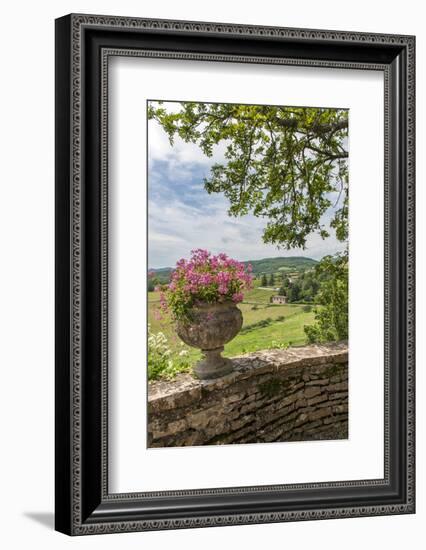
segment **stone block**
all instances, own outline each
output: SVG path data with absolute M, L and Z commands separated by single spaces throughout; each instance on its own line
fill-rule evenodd
M 309 420 L 311 421 L 318 420 L 322 418 L 326 417 L 332 414 L 332 410 L 330 406 L 326 408 L 321 408 L 309 413 Z
M 348 417 L 347 414 L 344 414 L 340 415 L 335 415 L 329 418 L 324 419 L 324 424 L 337 423 L 343 421 L 347 421 Z
M 341 382 L 334 384 L 330 384 L 327 389 L 328 389 L 329 392 L 340 392 L 346 390 L 348 390 L 348 385 L 347 381 L 343 381 L 345 382 Z
M 310 420 L 310 416 L 306 413 L 301 413 L 296 419 L 294 423 L 295 426 L 298 427 L 306 423 Z
M 308 400 L 308 406 L 312 406 L 323 402 L 328 400 L 328 395 L 325 393 L 317 396 Z
M 342 405 L 333 406 L 332 409 L 333 413 L 336 414 L 341 413 L 348 412 L 348 405 L 346 404 L 340 404 Z
M 306 382 L 306 386 L 322 386 L 330 384 L 329 383 L 329 378 L 323 379 L 317 378 L 319 379 L 308 381 L 310 382 Z
M 241 407 L 240 412 L 241 415 L 245 415 L 248 411 L 249 412 L 253 411 L 259 408 L 260 404 L 255 401 L 250 402 L 252 403 L 245 404 Z
M 335 393 L 329 394 L 329 400 L 337 400 L 347 398 L 348 395 L 347 392 L 339 392 Z
M 305 386 L 305 384 L 302 380 L 302 382 L 299 382 L 289 387 L 289 392 L 295 392 L 299 390 Z
M 305 396 L 308 400 L 309 399 L 318 395 L 323 391 L 321 387 L 315 386 L 309 386 L 308 388 L 307 386 L 304 392 L 304 398 Z
M 315 420 L 317 421 L 310 422 L 304 425 L 303 427 L 303 431 L 304 433 L 307 432 L 314 430 L 312 429 L 316 429 L 321 426 L 322 426 L 322 424 L 321 420 Z

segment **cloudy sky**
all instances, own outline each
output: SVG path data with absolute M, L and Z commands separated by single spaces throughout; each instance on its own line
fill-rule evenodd
M 279 249 L 273 245 L 262 243 L 262 233 L 267 220 L 249 215 L 237 218 L 229 217 L 227 213 L 229 202 L 222 194 L 209 194 L 204 190 L 203 178 L 208 177 L 212 164 L 223 161 L 224 146 L 216 147 L 213 157 L 207 158 L 196 145 L 183 142 L 180 138 L 176 138 L 172 148 L 165 133 L 156 121 L 150 120 L 148 128 L 148 263 L 150 268 L 173 267 L 178 259 L 189 256 L 191 250 L 195 248 L 204 248 L 215 254 L 223 252 L 239 260 L 250 260 L 281 256 L 303 256 L 318 259 L 327 254 L 332 254 L 344 248 L 333 236 L 325 240 L 314 234 L 308 239 L 306 249 Z

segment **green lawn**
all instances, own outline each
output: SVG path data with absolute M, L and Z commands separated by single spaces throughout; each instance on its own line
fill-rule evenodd
M 262 304 L 266 305 L 270 303 L 270 297 L 277 293 L 271 288 L 271 290 L 266 290 L 257 288 L 253 288 L 253 290 L 248 291 L 244 293 L 244 303 Z M 260 283 L 257 285 L 260 286 Z
M 238 305 L 243 315 L 243 330 L 236 338 L 226 345 L 224 355 L 230 357 L 249 352 L 285 345 L 304 345 L 307 341 L 306 336 L 303 329 L 304 325 L 313 323 L 314 317 L 313 312 L 304 311 L 305 306 L 293 304 L 283 305 L 272 305 L 268 302 L 273 292 L 256 288 L 245 294 L 244 302 Z M 148 320 L 151 326 L 151 331 L 155 333 L 160 331 L 164 333 L 168 339 L 169 345 L 174 353 L 182 349 L 182 345 L 174 330 L 173 325 L 167 315 L 162 314 L 162 319 L 156 318 L 155 311 L 159 305 L 159 294 L 151 291 L 148 295 Z M 196 361 L 201 355 L 199 350 L 185 347 L 189 352 L 190 361 Z M 266 326 L 250 326 L 263 321 Z

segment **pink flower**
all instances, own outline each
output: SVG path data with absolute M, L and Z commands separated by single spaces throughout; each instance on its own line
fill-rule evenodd
M 156 320 L 158 320 L 158 321 L 163 319 L 163 315 L 162 317 L 160 310 L 156 309 L 153 310 L 153 315 Z
M 163 311 L 166 311 L 167 309 L 167 301 L 165 296 L 164 293 L 161 293 L 160 296 L 160 306 Z
M 209 273 L 205 273 L 201 275 L 199 281 L 201 285 L 208 285 L 212 283 L 214 279 L 214 277 Z
M 224 284 L 220 284 L 218 288 L 219 293 L 223 295 L 227 294 L 228 290 L 228 286 Z
M 171 275 L 169 284 L 163 288 L 165 293 L 160 296 L 160 305 L 163 310 L 169 308 L 176 318 L 184 314 L 181 312 L 189 311 L 195 304 L 207 302 L 213 303 L 232 299 L 235 303 L 243 301 L 243 290 L 251 288 L 253 278 L 251 274 L 252 266 L 246 266 L 242 263 L 228 257 L 224 252 L 214 256 L 207 250 L 199 248 L 191 251 L 191 256 L 188 260 L 183 258 L 178 261 L 175 269 Z

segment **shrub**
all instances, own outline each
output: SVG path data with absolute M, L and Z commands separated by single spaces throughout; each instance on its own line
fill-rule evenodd
M 329 256 L 322 259 L 319 265 L 317 266 L 317 270 L 325 274 L 327 278 L 322 281 L 317 297 L 318 307 L 314 308 L 315 316 L 315 324 L 303 327 L 308 338 L 309 342 L 322 342 L 344 340 L 348 338 L 348 260 L 347 251 L 334 257 Z
M 290 343 L 284 343 L 273 340 L 271 343 L 269 350 L 270 349 L 288 349 L 290 345 Z
M 184 320 L 190 316 L 190 310 L 198 303 L 217 303 L 231 300 L 236 303 L 243 301 L 243 291 L 252 287 L 251 264 L 245 268 L 244 264 L 233 259 L 222 253 L 214 256 L 204 249 L 192 250 L 190 260 L 181 259 L 177 262 L 176 267 L 172 274 L 170 283 L 161 288 L 162 292 L 160 299 L 163 309 L 170 309 L 174 320 Z
M 182 350 L 174 355 L 168 344 L 167 337 L 161 332 L 155 333 L 151 332 L 151 328 L 148 323 L 148 378 L 151 380 L 162 378 L 170 379 L 180 372 L 188 371 L 190 368 L 190 364 L 188 360 L 188 351 L 182 346 Z

